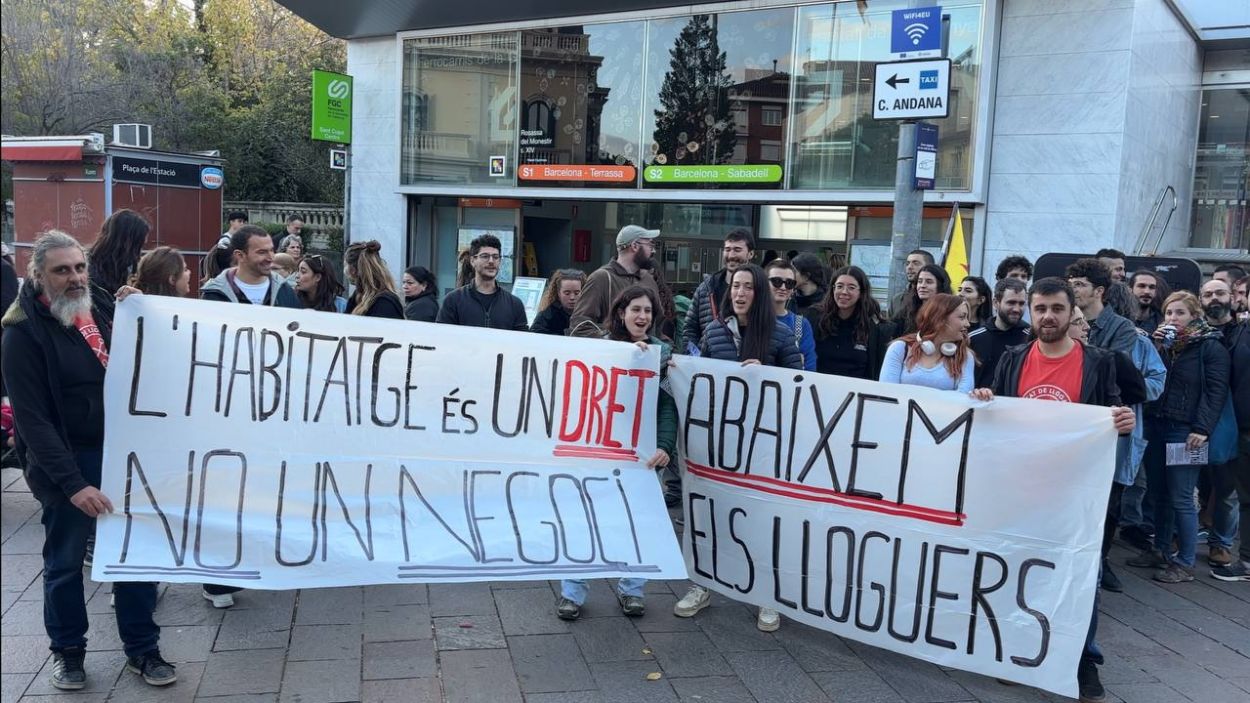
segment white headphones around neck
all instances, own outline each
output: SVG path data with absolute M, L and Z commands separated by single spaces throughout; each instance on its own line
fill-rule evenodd
M 958 352 L 958 343 L 948 341 L 940 344 L 940 352 L 943 356 L 952 357 Z M 920 347 L 923 353 L 927 355 L 931 355 L 938 351 L 939 349 L 931 340 L 925 340 L 917 335 L 917 338 L 920 342 Z

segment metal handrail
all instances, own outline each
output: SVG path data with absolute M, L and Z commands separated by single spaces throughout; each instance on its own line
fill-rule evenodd
M 1178 199 L 1175 189 L 1170 185 L 1166 185 L 1160 192 L 1153 206 L 1133 251 L 1134 255 L 1144 255 L 1151 256 L 1155 255 L 1169 224 L 1171 218 L 1178 206 Z M 1149 252 L 1145 252 L 1145 246 L 1158 215 L 1169 191 L 1172 197 L 1172 205 L 1168 212 L 1162 227 Z

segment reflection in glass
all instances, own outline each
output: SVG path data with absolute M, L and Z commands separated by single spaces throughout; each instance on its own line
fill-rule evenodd
M 636 167 L 641 110 L 643 21 L 521 30 L 521 124 L 519 158 L 520 164 L 596 164 Z M 523 186 L 580 186 L 635 187 L 635 178 L 625 182 L 584 181 L 576 179 L 526 181 L 522 173 Z
M 852 2 L 800 8 L 791 157 L 791 187 L 822 189 L 877 189 L 893 187 L 899 123 L 872 119 L 873 78 L 876 64 L 889 61 L 891 12 L 910 5 L 902 0 L 874 2 L 868 10 Z M 981 2 L 943 2 L 943 18 L 947 31 L 947 57 L 952 60 L 950 113 L 946 119 L 928 120 L 940 127 L 936 186 L 941 189 L 968 190 L 971 186 L 972 140 L 980 62 Z
M 404 41 L 401 183 L 464 183 L 512 186 L 517 135 L 517 96 L 516 73 L 518 52 L 516 32 L 408 39 Z
M 1193 191 L 1191 247 L 1246 250 L 1250 245 L 1250 208 L 1247 204 L 1250 187 L 1250 87 L 1205 89 L 1203 93 Z
M 647 165 L 666 166 L 749 164 L 783 164 L 781 149 L 775 147 L 784 141 L 788 108 L 794 9 L 781 9 L 652 20 L 648 25 L 647 100 L 643 131 L 647 143 L 645 155 Z M 680 182 L 646 183 L 657 187 L 723 187 L 717 182 Z M 742 184 L 752 188 L 780 188 L 780 180 Z

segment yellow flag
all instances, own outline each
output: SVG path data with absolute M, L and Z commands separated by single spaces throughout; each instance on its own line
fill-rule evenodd
M 950 279 L 952 288 L 956 289 L 965 277 L 969 275 L 969 264 L 965 239 L 962 224 L 962 217 L 956 214 L 951 239 L 944 264 L 944 268 Z

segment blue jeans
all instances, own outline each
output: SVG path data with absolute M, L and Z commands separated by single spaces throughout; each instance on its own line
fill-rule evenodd
M 1142 530 L 1147 534 L 1153 533 L 1153 506 L 1147 495 L 1147 481 L 1146 472 L 1143 467 L 1137 471 L 1134 483 L 1130 486 L 1125 487 L 1121 501 L 1120 527 L 1134 527 Z
M 585 602 L 588 592 L 588 581 L 581 579 L 568 579 L 561 581 L 561 596 L 581 606 Z M 618 583 L 617 590 L 619 596 L 643 596 L 643 588 L 648 579 L 642 578 L 621 578 Z
M 1208 538 L 1208 546 L 1220 546 L 1231 550 L 1239 528 L 1240 501 L 1237 492 L 1235 475 L 1237 460 L 1231 462 L 1211 466 L 1211 474 L 1213 493 L 1211 510 L 1212 525 Z
M 1194 566 L 1198 529 L 1197 510 L 1194 497 L 1201 465 L 1166 466 L 1165 444 L 1185 441 L 1189 433 L 1189 426 L 1158 420 L 1153 423 L 1153 431 L 1146 455 L 1148 489 L 1154 505 L 1155 546 L 1166 555 L 1170 555 L 1174 533 L 1178 544 L 1177 554 L 1168 557 L 1173 562 L 1187 568 Z
M 85 647 L 88 627 L 83 578 L 83 565 L 88 537 L 95 521 L 73 505 L 67 497 L 59 493 L 42 502 L 42 521 L 45 529 L 44 558 L 44 613 L 45 627 L 54 652 L 70 647 Z M 117 582 L 113 590 L 118 631 L 127 656 L 138 656 L 158 649 L 159 629 L 153 618 L 157 597 L 156 582 Z M 85 479 L 94 487 L 100 485 L 102 453 L 98 451 L 77 452 L 75 458 Z

